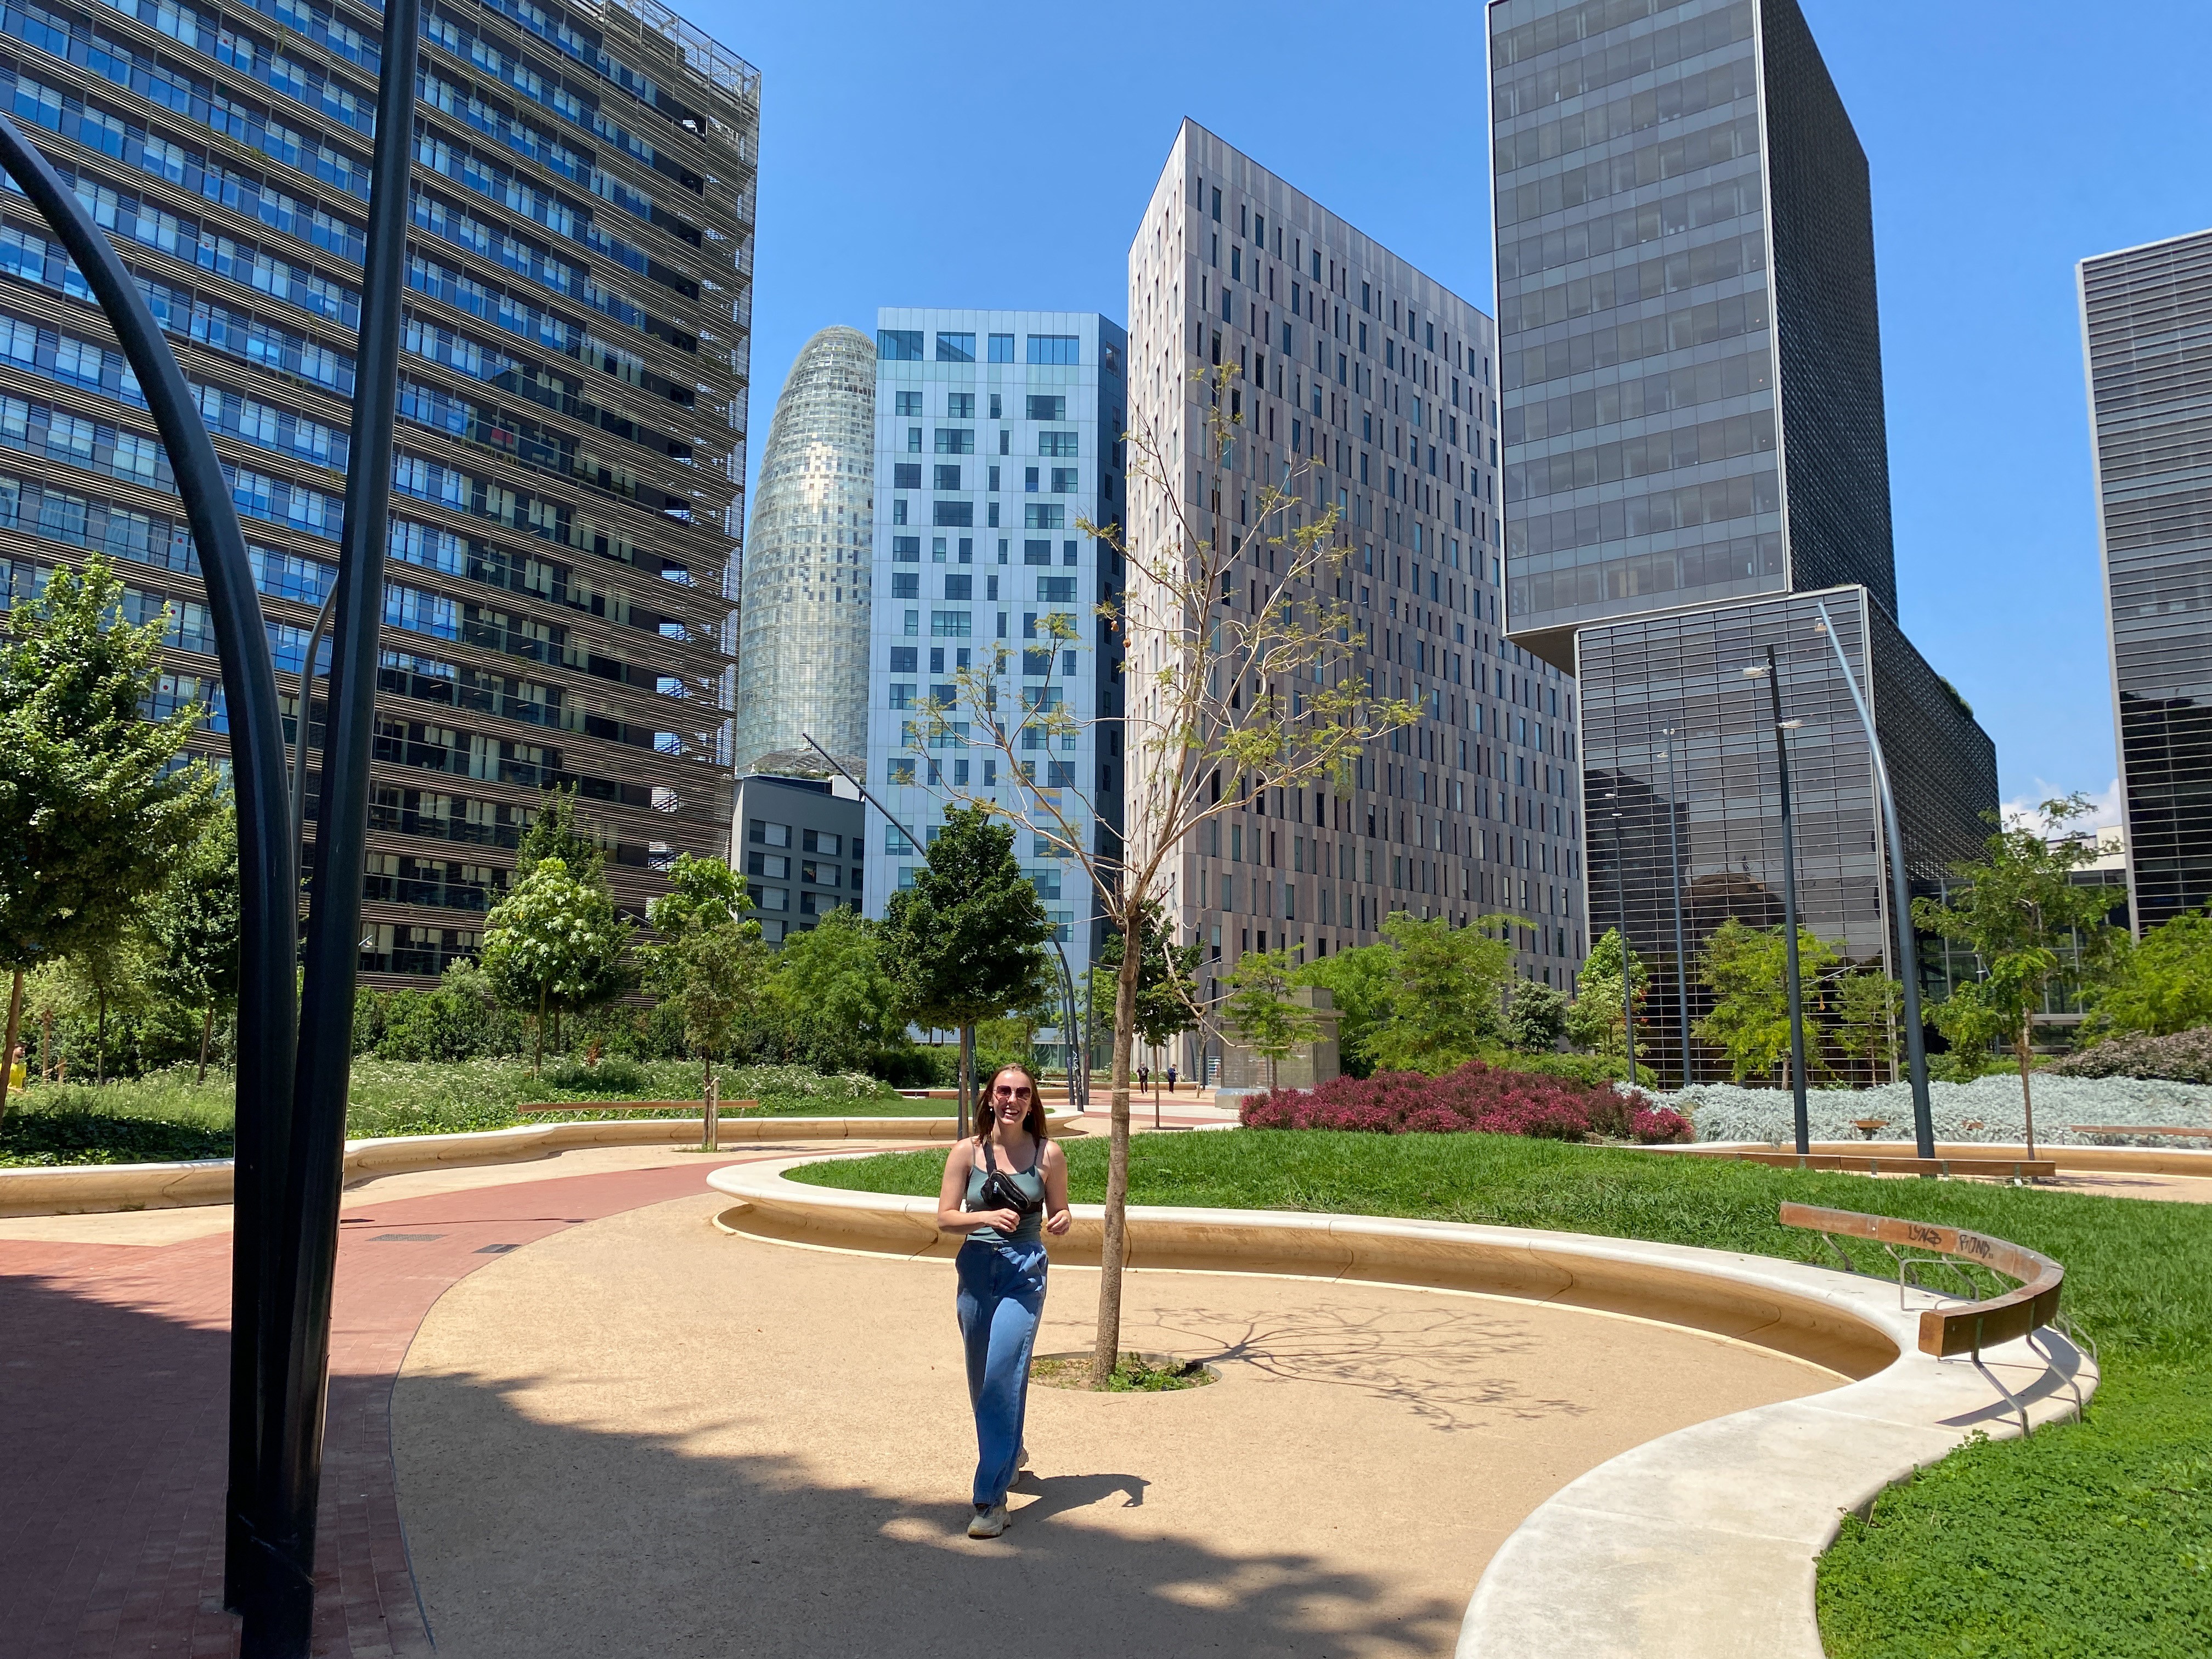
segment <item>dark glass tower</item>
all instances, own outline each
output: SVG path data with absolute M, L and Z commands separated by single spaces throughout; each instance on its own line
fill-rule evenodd
M 1642 1034 L 1665 1077 L 1682 1074 L 1674 922 L 1679 905 L 1696 1018 L 1695 960 L 1705 938 L 1730 914 L 1760 926 L 1780 921 L 1781 842 L 1771 713 L 1765 684 L 1745 678 L 1776 648 L 1791 750 L 1802 920 L 1855 963 L 1889 962 L 1894 945 L 1869 755 L 1815 603 L 1825 604 L 1852 672 L 1874 707 L 1913 874 L 1931 879 L 1975 848 L 1996 797 L 1993 750 L 1966 708 L 1897 629 L 1868 167 L 1796 0 L 1493 0 L 1490 12 L 1509 625 L 1515 641 L 1582 678 L 1589 916 L 1594 931 L 1621 924 L 1656 976 Z M 1887 1063 L 1831 1053 L 1827 1068 L 1847 1076 Z M 1716 1058 L 1692 1043 L 1692 1071 L 1709 1075 Z
M 2080 274 L 2132 898 L 2136 927 L 2145 929 L 2212 898 L 2212 478 L 2203 462 L 2212 439 L 2212 231 L 2086 259 Z

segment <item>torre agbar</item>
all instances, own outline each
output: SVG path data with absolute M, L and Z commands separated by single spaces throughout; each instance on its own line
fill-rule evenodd
M 1530 651 L 1580 676 L 1589 926 L 1621 927 L 1652 975 L 1638 1040 L 1662 1079 L 1724 1075 L 1724 1061 L 1693 1033 L 1710 1001 L 1697 964 L 1705 942 L 1727 918 L 1778 927 L 1784 910 L 1781 779 L 1767 663 L 1772 652 L 1796 803 L 1794 844 L 1801 922 L 1855 965 L 1896 966 L 1886 860 L 1899 858 L 1923 891 L 1978 850 L 1996 800 L 1995 750 L 1965 702 L 1908 641 L 1897 622 L 1869 185 L 1864 154 L 1795 0 L 1492 0 L 1489 19 L 1509 631 Z M 1845 672 L 1870 704 L 1905 844 L 1885 847 L 1870 753 Z M 1877 1055 L 1825 1054 L 1822 1073 L 1862 1077 L 1893 1067 Z
M 757 71 L 654 1 L 430 0 L 422 10 L 404 336 L 360 968 L 374 981 L 428 976 L 478 948 L 483 915 L 510 884 L 515 847 L 546 787 L 573 787 L 604 843 L 617 903 L 639 914 L 675 854 L 726 851 L 741 483 L 744 475 L 758 99 Z M 218 10 L 190 0 L 64 0 L 5 9 L 0 58 L 15 115 L 106 229 L 165 329 L 216 441 L 248 540 L 293 736 L 311 623 L 336 580 L 381 29 L 378 10 L 321 0 L 260 0 Z M 148 712 L 200 708 L 199 749 L 222 763 L 228 727 L 194 546 L 143 400 L 79 275 L 19 198 L 0 201 L 0 582 L 19 604 L 56 569 L 103 554 L 122 577 L 132 618 L 170 616 L 163 672 Z M 307 821 L 315 820 L 321 688 L 308 696 Z
M 1130 430 L 1156 434 L 1197 535 L 1239 540 L 1263 485 L 1287 482 L 1304 523 L 1334 507 L 1346 556 L 1334 592 L 1357 616 L 1354 672 L 1373 672 L 1377 690 L 1420 704 L 1420 720 L 1376 743 L 1357 765 L 1355 787 L 1254 793 L 1248 805 L 1206 823 L 1172 860 L 1169 902 L 1186 939 L 1206 945 L 1202 987 L 1211 1000 L 1243 951 L 1290 949 L 1307 961 L 1371 941 L 1391 911 L 1462 921 L 1502 910 L 1528 920 L 1515 936 L 1522 974 L 1564 988 L 1588 947 L 1574 849 L 1582 819 L 1574 758 L 1575 682 L 1501 636 L 1493 326 L 1482 313 L 1207 131 L 1184 122 L 1130 252 Z M 1133 459 L 1129 482 L 1131 663 L 1145 663 L 1166 623 L 1164 595 L 1138 573 L 1173 521 Z M 1207 453 L 1208 384 L 1199 378 L 1229 362 L 1238 367 L 1237 441 L 1218 463 Z M 1131 802 L 1142 799 L 1146 750 L 1140 673 L 1127 680 Z M 1235 571 L 1222 604 L 1246 611 L 1269 577 L 1264 549 L 1259 568 Z M 1218 1060 L 1218 1033 L 1193 1036 L 1186 1060 Z

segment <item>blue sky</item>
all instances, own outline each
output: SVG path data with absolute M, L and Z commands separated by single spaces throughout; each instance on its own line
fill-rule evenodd
M 1482 307 L 1492 307 L 1480 6 L 1468 3 L 1377 9 L 1281 3 L 1224 22 L 1149 0 L 1108 10 L 983 3 L 738 7 L 714 0 L 677 0 L 702 26 L 762 68 L 764 90 L 751 407 L 756 462 L 785 372 L 806 337 L 835 321 L 870 328 L 878 304 L 1094 309 L 1123 319 L 1127 246 L 1181 117 L 1197 119 Z M 1869 157 L 1873 177 L 1900 601 L 1905 629 L 1972 702 L 1996 743 L 2005 798 L 2107 789 L 2115 769 L 2074 273 L 2080 257 L 2212 226 L 2212 106 L 2201 75 L 2212 46 L 2212 9 L 2198 0 L 2142 0 L 2098 7 L 2045 0 L 1802 0 Z

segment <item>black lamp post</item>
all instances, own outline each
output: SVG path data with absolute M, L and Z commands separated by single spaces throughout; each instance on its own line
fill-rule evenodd
M 1636 1086 L 1637 1074 L 1634 1039 L 1632 957 L 1629 945 L 1625 866 L 1622 854 L 1621 817 L 1617 791 L 1606 798 L 1613 804 L 1610 817 L 1614 853 L 1614 865 L 1623 986 L 1624 1034 L 1629 1085 Z
M 1670 878 L 1677 985 L 1678 1018 L 1680 1048 L 1682 1087 L 1687 1088 L 1691 1081 L 1691 1029 L 1686 986 L 1687 969 L 1683 926 L 1674 751 L 1677 731 L 1666 727 L 1662 733 L 1669 739 L 1669 748 L 1662 756 L 1668 765 Z
M 1794 833 L 1786 732 L 1801 726 L 1802 721 L 1785 721 L 1783 718 L 1777 657 L 1773 647 L 1766 647 L 1766 665 L 1745 669 L 1746 677 L 1766 678 L 1770 691 L 1779 785 L 1783 852 L 1786 974 L 1785 987 L 1789 1018 L 1796 1151 L 1802 1157 L 1810 1152 L 1794 860 Z

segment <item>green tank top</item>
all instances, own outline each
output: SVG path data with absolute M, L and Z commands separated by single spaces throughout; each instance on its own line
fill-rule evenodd
M 1044 1210 L 1041 1207 L 1024 1216 L 1011 1237 L 989 1226 L 974 1230 L 968 1237 L 988 1244 L 1040 1243 Z M 1046 1138 L 1036 1137 L 1030 1168 L 1024 1172 L 1001 1169 L 1022 1194 L 1042 1205 L 1046 1195 L 1041 1168 Z M 984 1159 L 984 1148 L 979 1148 L 968 1176 L 965 1206 L 971 1209 L 980 1206 L 982 1189 L 990 1170 Z

